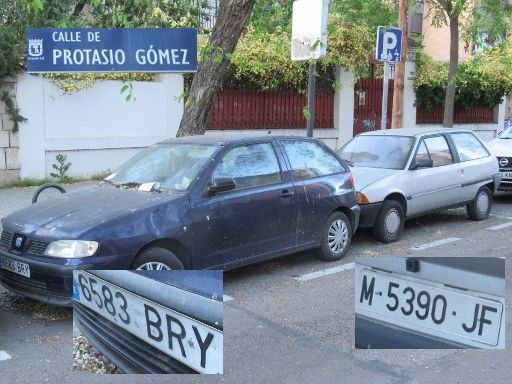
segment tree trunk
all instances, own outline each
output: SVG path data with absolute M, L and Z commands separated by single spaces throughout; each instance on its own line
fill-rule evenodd
M 393 97 L 393 104 L 391 128 L 403 128 L 403 107 L 404 89 L 405 67 L 407 51 L 408 33 L 408 25 L 407 21 L 408 11 L 408 0 L 400 0 L 399 7 L 399 23 L 400 27 L 403 31 L 402 50 L 402 58 L 400 63 L 396 64 L 395 69 L 395 75 Z
M 444 111 L 443 126 L 447 128 L 453 127 L 455 102 L 456 84 L 456 75 L 458 67 L 459 55 L 459 12 L 456 11 L 449 15 L 450 39 L 450 62 L 447 87 L 446 91 L 444 107 Z
M 207 52 L 198 66 L 198 70 L 193 79 L 188 96 L 187 107 L 182 118 L 178 132 L 176 137 L 204 134 L 206 130 L 209 114 L 216 95 L 220 89 L 226 73 L 229 60 L 228 56 L 233 52 L 255 5 L 256 0 L 224 0 L 221 4 L 219 15 L 209 38 Z

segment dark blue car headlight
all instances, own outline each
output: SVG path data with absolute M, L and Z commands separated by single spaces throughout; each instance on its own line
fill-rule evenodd
M 99 244 L 95 241 L 75 240 L 59 240 L 50 243 L 45 252 L 46 257 L 47 256 L 63 258 L 75 258 L 86 257 L 94 255 L 97 250 Z

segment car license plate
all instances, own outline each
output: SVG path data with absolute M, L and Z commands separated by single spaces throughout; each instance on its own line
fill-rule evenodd
M 376 319 L 412 330 L 451 340 L 471 340 L 491 346 L 497 346 L 502 318 L 503 304 L 498 298 L 484 297 L 475 292 L 465 291 L 424 280 L 412 278 L 408 276 L 371 270 L 363 268 L 359 270 L 356 289 L 356 312 L 365 314 Z
M 503 179 L 512 179 L 512 171 L 508 172 L 500 172 L 501 175 Z
M 20 262 L 16 260 L 9 258 L 10 257 L 1 256 L 1 268 L 12 272 L 26 277 L 30 279 L 30 266 L 26 263 Z
M 83 271 L 74 271 L 73 286 L 73 298 L 80 303 L 170 356 L 201 373 L 223 373 L 223 333 L 192 318 L 144 298 Z

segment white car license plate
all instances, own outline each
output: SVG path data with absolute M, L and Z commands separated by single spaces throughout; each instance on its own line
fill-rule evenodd
M 83 271 L 74 271 L 73 286 L 73 298 L 85 306 L 161 351 L 201 373 L 223 374 L 223 333 L 218 330 L 180 313 L 137 295 Z
M 450 340 L 471 340 L 491 346 L 497 346 L 502 319 L 503 303 L 497 298 L 485 298 L 477 293 L 451 288 L 424 280 L 411 278 L 407 276 L 371 270 L 363 268 L 359 270 L 356 289 L 356 313 L 361 313 L 382 321 L 398 326 Z
M 12 272 L 26 277 L 30 279 L 30 266 L 26 263 L 20 262 L 16 260 L 9 258 L 10 257 L 1 256 L 1 268 Z
M 508 172 L 500 172 L 501 175 L 503 179 L 512 179 L 512 171 Z

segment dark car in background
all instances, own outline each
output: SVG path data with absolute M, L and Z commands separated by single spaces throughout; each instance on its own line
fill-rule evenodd
M 338 260 L 346 254 L 359 220 L 359 213 L 353 181 L 348 167 L 329 148 L 319 141 L 300 137 L 206 135 L 167 140 L 142 151 L 99 184 L 43 201 L 9 215 L 2 220 L 0 282 L 9 289 L 42 301 L 63 305 L 71 304 L 72 270 L 78 269 L 229 269 L 317 247 L 319 259 Z
M 155 374 L 178 373 L 200 373 L 223 374 L 223 280 L 222 271 L 150 271 L 145 270 L 133 271 L 87 271 L 75 270 L 73 284 L 73 320 L 83 335 L 115 365 L 125 373 L 150 373 Z

